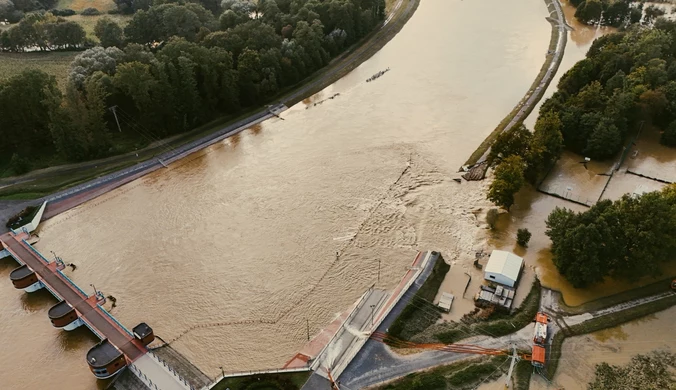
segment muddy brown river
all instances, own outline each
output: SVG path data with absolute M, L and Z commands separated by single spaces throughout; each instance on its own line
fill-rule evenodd
M 539 0 L 510 2 L 446 0 L 424 0 L 404 29 L 374 57 L 334 84 L 282 114 L 283 120 L 273 119 L 43 223 L 37 248 L 47 254 L 51 251 L 79 267 L 66 273 L 84 288 L 91 284 L 118 299 L 113 314 L 129 328 L 143 320 L 212 378 L 224 371 L 281 367 L 306 341 L 306 319 L 315 334 L 357 299 L 377 279 L 378 259 L 382 262 L 379 287 L 395 286 L 418 250 L 438 249 L 450 263 L 471 260 L 482 224 L 472 211 L 489 206 L 482 193 L 487 183 L 454 183 L 458 168 L 527 90 L 542 65 L 551 34 L 545 4 Z M 67 334 L 50 327 L 46 310 L 56 302 L 46 294 L 28 296 L 13 289 L 7 275 L 16 264 L 6 259 L 0 262 L 0 345 L 1 389 L 91 389 L 100 386 L 89 372 L 83 356 L 96 339 L 85 330 Z M 371 83 L 364 82 L 370 76 L 389 67 L 390 71 Z M 254 324 L 231 324 L 250 319 Z

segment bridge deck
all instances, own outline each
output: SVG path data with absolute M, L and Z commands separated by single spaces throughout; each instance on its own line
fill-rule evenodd
M 0 236 L 0 240 L 15 259 L 27 265 L 36 272 L 40 279 L 51 291 L 70 304 L 80 314 L 80 318 L 88 324 L 99 337 L 106 338 L 126 356 L 131 362 L 146 354 L 146 348 L 139 343 L 120 326 L 116 323 L 96 304 L 95 300 L 89 299 L 59 274 L 53 266 L 48 266 L 35 252 L 31 250 L 21 241 L 21 235 L 16 236 L 10 232 Z

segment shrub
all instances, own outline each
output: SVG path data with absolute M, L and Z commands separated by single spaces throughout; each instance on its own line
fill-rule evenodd
M 494 230 L 499 214 L 498 209 L 493 208 L 488 211 L 486 217 L 486 222 L 492 230 L 493 228 Z
M 29 206 L 17 214 L 9 218 L 6 224 L 7 228 L 17 229 L 24 225 L 33 218 L 38 210 L 38 206 Z
M 517 234 L 517 244 L 523 247 L 527 247 L 530 239 L 532 235 L 528 229 L 524 228 L 522 229 L 518 229 Z
M 16 153 L 14 153 L 11 158 L 9 165 L 9 167 L 13 170 L 15 174 L 22 174 L 28 172 L 30 169 L 30 164 L 28 160 L 21 157 Z
M 92 7 L 84 9 L 81 13 L 81 15 L 86 16 L 91 16 L 100 15 L 100 11 L 97 9 Z
M 66 8 L 67 9 L 54 9 L 50 11 L 54 16 L 63 16 L 63 17 L 67 16 L 71 16 L 76 14 L 76 12 L 74 10 Z
M 112 10 L 108 10 L 107 13 L 108 14 L 112 15 L 117 14 L 121 14 L 122 12 L 118 9 L 110 9 Z
M 676 121 L 673 121 L 662 134 L 661 136 L 660 143 L 664 145 L 672 147 L 676 147 Z

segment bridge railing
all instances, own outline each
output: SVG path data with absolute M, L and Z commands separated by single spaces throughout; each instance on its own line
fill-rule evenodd
M 105 309 L 99 304 L 97 304 L 97 307 L 107 316 L 116 324 L 132 337 L 134 337 L 133 333 L 131 332 L 123 325 L 113 316 Z
M 24 239 L 20 240 L 45 263 L 48 264 L 51 262 L 48 260 L 38 251 L 30 244 Z
M 181 384 L 185 386 L 186 389 L 195 390 L 195 388 L 184 378 L 176 371 L 171 367 L 169 363 L 168 363 L 150 350 L 148 350 L 148 354 L 164 367 L 165 369 L 177 379 L 178 379 Z
M 56 269 L 58 270 L 56 272 L 62 277 L 72 286 L 79 292 L 87 298 L 90 296 L 85 292 L 75 283 L 60 270 Z
M 162 390 L 162 389 L 158 387 L 156 383 L 153 383 L 151 379 L 146 376 L 139 368 L 132 363 L 128 366 L 134 375 L 138 377 L 149 389 L 154 390 Z

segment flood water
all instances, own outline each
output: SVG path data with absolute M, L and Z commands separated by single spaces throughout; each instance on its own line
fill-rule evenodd
M 390 43 L 366 63 L 324 91 L 282 114 L 284 120 L 274 119 L 52 219 L 42 225 L 38 248 L 48 254 L 50 250 L 79 267 L 68 274 L 84 288 L 92 283 L 106 294 L 116 296 L 118 305 L 112 313 L 129 328 L 144 320 L 165 340 L 179 339 L 171 344 L 212 377 L 224 371 L 280 367 L 306 342 L 306 318 L 315 334 L 376 281 L 378 260 L 382 261 L 379 286 L 394 287 L 419 250 L 438 249 L 450 263 L 471 259 L 479 225 L 472 210 L 487 206 L 482 190 L 486 183 L 454 183 L 458 168 L 521 98 L 540 69 L 551 36 L 545 4 L 539 0 L 510 2 L 445 0 L 424 0 L 411 20 Z M 74 340 L 49 327 L 46 312 L 52 301 L 29 308 L 22 304 L 23 294 L 12 290 L 7 267 L 1 269 L 5 280 L 0 295 L 5 303 L 0 309 L 1 367 L 23 367 L 19 370 L 0 370 L 0 383 L 7 389 L 42 388 L 68 380 L 68 389 L 92 389 L 94 381 L 83 359 L 93 339 Z M 364 83 L 370 76 L 389 67 L 390 71 L 373 82 Z M 226 325 L 241 320 L 266 321 L 247 325 Z M 340 92 L 340 96 L 313 105 Z
M 543 378 L 533 375 L 530 388 L 536 390 L 565 388 L 569 390 L 587 389 L 587 385 L 593 378 L 596 364 L 603 362 L 613 365 L 623 366 L 629 363 L 632 356 L 639 354 L 646 354 L 655 350 L 662 350 L 676 352 L 676 338 L 672 337 L 676 330 L 674 319 L 676 315 L 676 307 L 612 328 L 586 335 L 578 336 L 566 339 L 562 346 L 562 353 L 560 362 L 552 384 L 548 384 Z
M 544 234 L 546 229 L 545 220 L 554 207 L 565 207 L 579 212 L 588 209 L 582 205 L 541 193 L 532 188 L 525 188 L 517 194 L 515 203 L 508 213 L 501 214 L 496 229 L 487 233 L 487 240 L 483 247 L 490 249 L 502 249 L 512 251 L 523 257 L 527 267 L 534 268 L 543 285 L 561 292 L 566 303 L 573 306 L 653 282 L 653 278 L 645 278 L 632 283 L 609 279 L 585 289 L 576 289 L 560 275 L 553 264 L 549 238 Z M 603 189 L 609 177 L 601 175 L 610 172 L 614 161 L 592 161 L 585 165 L 581 163 L 585 157 L 566 151 L 540 188 L 546 191 L 589 205 L 595 203 L 603 193 L 602 199 L 617 199 L 626 193 L 656 190 L 662 188 L 664 184 L 624 173 L 627 168 L 652 174 L 657 170 L 665 178 L 674 177 L 673 150 L 657 144 L 658 136 L 653 129 L 645 129 L 635 148 L 640 151 L 635 158 L 628 158 L 611 180 L 604 193 Z M 581 24 L 574 18 L 575 8 L 564 1 L 563 8 L 567 23 L 574 28 L 569 33 L 569 38 L 559 70 L 545 93 L 542 101 L 524 123 L 532 130 L 541 103 L 555 92 L 559 78 L 578 61 L 584 58 L 594 39 L 604 34 L 613 32 L 614 28 L 588 26 Z M 518 228 L 527 228 L 533 234 L 527 249 L 518 247 L 515 242 L 516 233 Z M 663 268 L 663 275 L 676 275 L 676 266 L 673 262 Z

